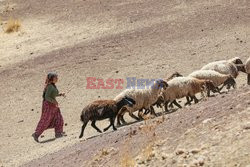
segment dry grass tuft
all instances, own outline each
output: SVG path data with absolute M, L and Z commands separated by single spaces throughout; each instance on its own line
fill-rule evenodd
M 143 151 L 143 155 L 144 159 L 148 161 L 153 157 L 154 157 L 153 148 L 153 143 L 149 143 L 149 144 Z
M 131 156 L 130 154 L 125 154 L 121 160 L 120 165 L 122 167 L 134 167 L 135 165 L 135 161 Z
M 21 26 L 21 24 L 20 20 L 11 18 L 7 21 L 5 32 L 6 33 L 18 32 Z
M 130 129 L 129 138 L 128 138 L 124 141 L 123 148 L 121 150 L 120 155 L 121 159 L 120 160 L 120 165 L 118 166 L 123 167 L 134 167 L 136 165 L 136 161 L 134 160 L 132 155 L 131 152 L 131 144 L 132 136 L 136 134 L 136 130 Z

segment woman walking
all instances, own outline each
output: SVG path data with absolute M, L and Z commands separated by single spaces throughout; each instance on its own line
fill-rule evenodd
M 53 72 L 49 72 L 47 76 L 43 93 L 43 97 L 42 112 L 40 120 L 36 128 L 35 133 L 32 134 L 32 136 L 36 142 L 39 142 L 38 137 L 47 129 L 54 128 L 55 130 L 55 137 L 58 138 L 63 136 L 63 125 L 64 123 L 63 118 L 61 114 L 60 109 L 58 106 L 58 102 L 56 101 L 56 97 L 59 96 L 65 96 L 65 94 L 63 93 L 59 93 L 59 92 L 55 84 L 58 80 L 58 77 L 56 73 Z

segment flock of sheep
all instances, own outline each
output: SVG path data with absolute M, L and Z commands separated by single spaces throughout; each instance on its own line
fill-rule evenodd
M 83 123 L 81 133 L 79 138 L 83 137 L 84 130 L 90 119 L 92 121 L 91 126 L 101 133 L 102 132 L 95 124 L 97 120 L 110 119 L 110 125 L 104 129 L 104 131 L 108 130 L 112 125 L 113 130 L 117 130 L 114 124 L 116 116 L 118 125 L 125 124 L 126 122 L 123 117 L 127 111 L 131 117 L 137 120 L 143 119 L 145 115 L 149 113 L 155 115 L 154 106 L 160 107 L 164 106 L 167 113 L 169 111 L 168 107 L 173 107 L 174 104 L 181 109 L 181 105 L 175 100 L 186 97 L 187 101 L 184 105 L 190 105 L 192 101 L 197 102 L 196 94 L 201 93 L 202 97 L 209 96 L 211 92 L 218 93 L 225 87 L 229 90 L 232 86 L 234 89 L 236 84 L 235 79 L 238 75 L 240 71 L 247 74 L 247 82 L 250 86 L 250 57 L 244 64 L 238 56 L 229 60 L 215 61 L 204 66 L 199 70 L 193 72 L 187 76 L 183 76 L 177 72 L 167 79 L 164 80 L 160 79 L 153 82 L 148 89 L 141 89 L 137 88 L 131 89 L 126 89 L 119 94 L 112 100 L 98 100 L 91 103 L 82 110 L 81 116 L 81 120 Z M 133 115 L 135 111 L 138 111 L 138 116 Z

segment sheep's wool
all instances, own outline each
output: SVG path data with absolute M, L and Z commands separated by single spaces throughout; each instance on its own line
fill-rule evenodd
M 246 72 L 246 73 L 250 74 L 250 57 L 249 57 L 246 62 L 245 64 Z
M 216 85 L 216 87 L 224 83 L 230 76 L 231 75 L 228 75 L 222 74 L 213 70 L 197 70 L 199 71 L 195 71 L 188 76 L 193 77 L 199 79 L 211 80 L 214 84 L 215 87 Z
M 132 108 L 128 107 L 126 108 L 130 111 L 128 112 L 134 112 L 143 108 L 147 109 L 151 108 L 149 107 L 156 102 L 161 91 L 161 88 L 157 89 L 155 86 L 156 82 L 155 81 L 151 87 L 150 85 L 148 89 L 140 89 L 136 87 L 137 88 L 131 89 L 127 89 L 122 92 L 114 98 L 115 101 L 119 101 L 121 99 L 126 96 L 131 98 L 135 100 L 136 102 L 136 103 Z
M 224 60 L 220 61 L 212 62 L 202 67 L 201 70 L 213 70 L 222 74 L 231 75 L 235 78 L 238 76 L 238 71 L 236 66 L 235 65 L 235 64 L 229 62 Z
M 198 81 L 199 80 L 192 77 L 177 77 L 175 78 L 174 78 L 168 82 L 168 86 L 166 90 L 164 92 L 163 90 L 162 96 L 164 97 L 164 101 L 172 101 L 176 99 L 182 98 L 189 95 L 194 95 L 195 93 L 199 93 L 195 90 L 193 90 L 192 85 L 195 84 L 199 84 Z

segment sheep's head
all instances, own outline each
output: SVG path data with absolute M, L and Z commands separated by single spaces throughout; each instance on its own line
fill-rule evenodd
M 157 108 L 162 107 L 162 106 L 160 105 L 164 103 L 164 99 L 163 95 L 159 95 L 157 101 L 153 104 L 157 106 Z
M 246 73 L 246 69 L 244 64 L 236 64 L 237 70 L 242 72 Z
M 230 59 L 230 63 L 231 62 L 235 64 L 243 64 L 242 60 L 238 57 L 233 57 L 235 58 Z
M 180 72 L 176 72 L 174 73 L 167 79 L 170 80 L 177 77 L 180 77 L 184 76 L 179 73 Z
M 157 80 L 156 79 L 155 85 L 154 83 L 153 88 L 158 89 L 163 88 L 165 90 L 168 86 L 167 82 L 161 79 Z

